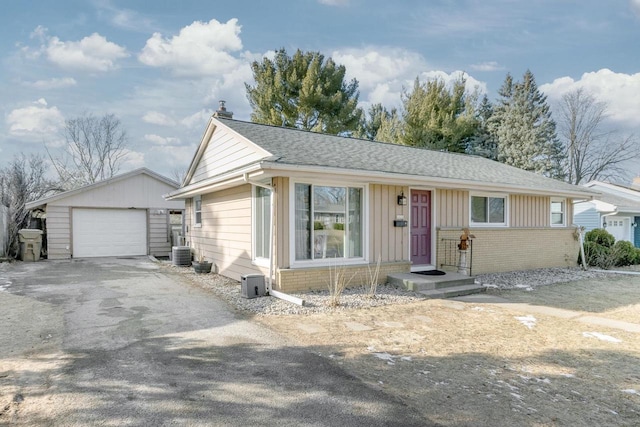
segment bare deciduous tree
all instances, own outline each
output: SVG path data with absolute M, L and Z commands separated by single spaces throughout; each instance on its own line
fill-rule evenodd
M 559 134 L 565 146 L 566 154 L 566 176 L 569 183 L 576 184 L 596 180 L 624 179 L 626 173 L 624 167 L 625 163 L 640 156 L 640 149 L 637 141 L 634 136 L 619 136 L 613 131 L 606 129 L 607 103 L 597 101 L 592 94 L 581 87 L 564 95 L 558 109 L 557 121 L 559 129 Z
M 8 236 L 5 246 L 5 253 L 14 257 L 18 251 L 18 230 L 29 227 L 29 213 L 25 208 L 25 204 L 61 190 L 53 182 L 46 178 L 47 165 L 42 156 L 19 154 L 6 167 L 0 170 L 0 203 L 8 208 Z
M 110 178 L 118 173 L 122 162 L 127 154 L 128 137 L 118 118 L 112 114 L 106 114 L 100 118 L 86 114 L 78 118 L 67 120 L 65 124 L 64 135 L 66 143 L 57 154 L 47 150 L 52 163 L 61 181 L 67 189 L 76 188 L 102 180 Z

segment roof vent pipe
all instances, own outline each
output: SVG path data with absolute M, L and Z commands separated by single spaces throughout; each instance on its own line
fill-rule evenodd
M 217 118 L 221 118 L 232 119 L 233 117 L 233 112 L 227 110 L 225 106 L 225 101 L 220 99 L 219 104 L 219 109 L 215 111 L 216 112 L 212 115 Z

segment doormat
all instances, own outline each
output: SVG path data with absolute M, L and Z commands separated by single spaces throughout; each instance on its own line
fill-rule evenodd
M 439 276 L 444 275 L 447 273 L 446 272 L 438 270 L 428 270 L 426 271 L 420 271 L 412 272 L 412 274 L 416 274 L 432 276 Z

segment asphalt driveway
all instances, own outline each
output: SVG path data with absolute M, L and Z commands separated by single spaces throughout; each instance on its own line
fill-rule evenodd
M 297 425 L 375 426 L 380 425 L 429 425 L 417 412 L 348 374 L 337 365 L 305 348 L 290 345 L 281 337 L 235 313 L 211 294 L 159 269 L 157 265 L 144 257 L 123 259 L 93 259 L 28 263 L 0 264 L 0 425 L 154 425 Z

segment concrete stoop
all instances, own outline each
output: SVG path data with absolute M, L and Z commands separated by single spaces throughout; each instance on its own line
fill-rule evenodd
M 451 272 L 447 272 L 445 275 L 435 276 L 430 276 L 408 273 L 393 273 L 388 275 L 388 283 L 403 287 L 409 291 L 413 291 L 427 298 L 450 298 L 484 292 L 486 288 L 480 285 L 476 285 L 473 277 Z

